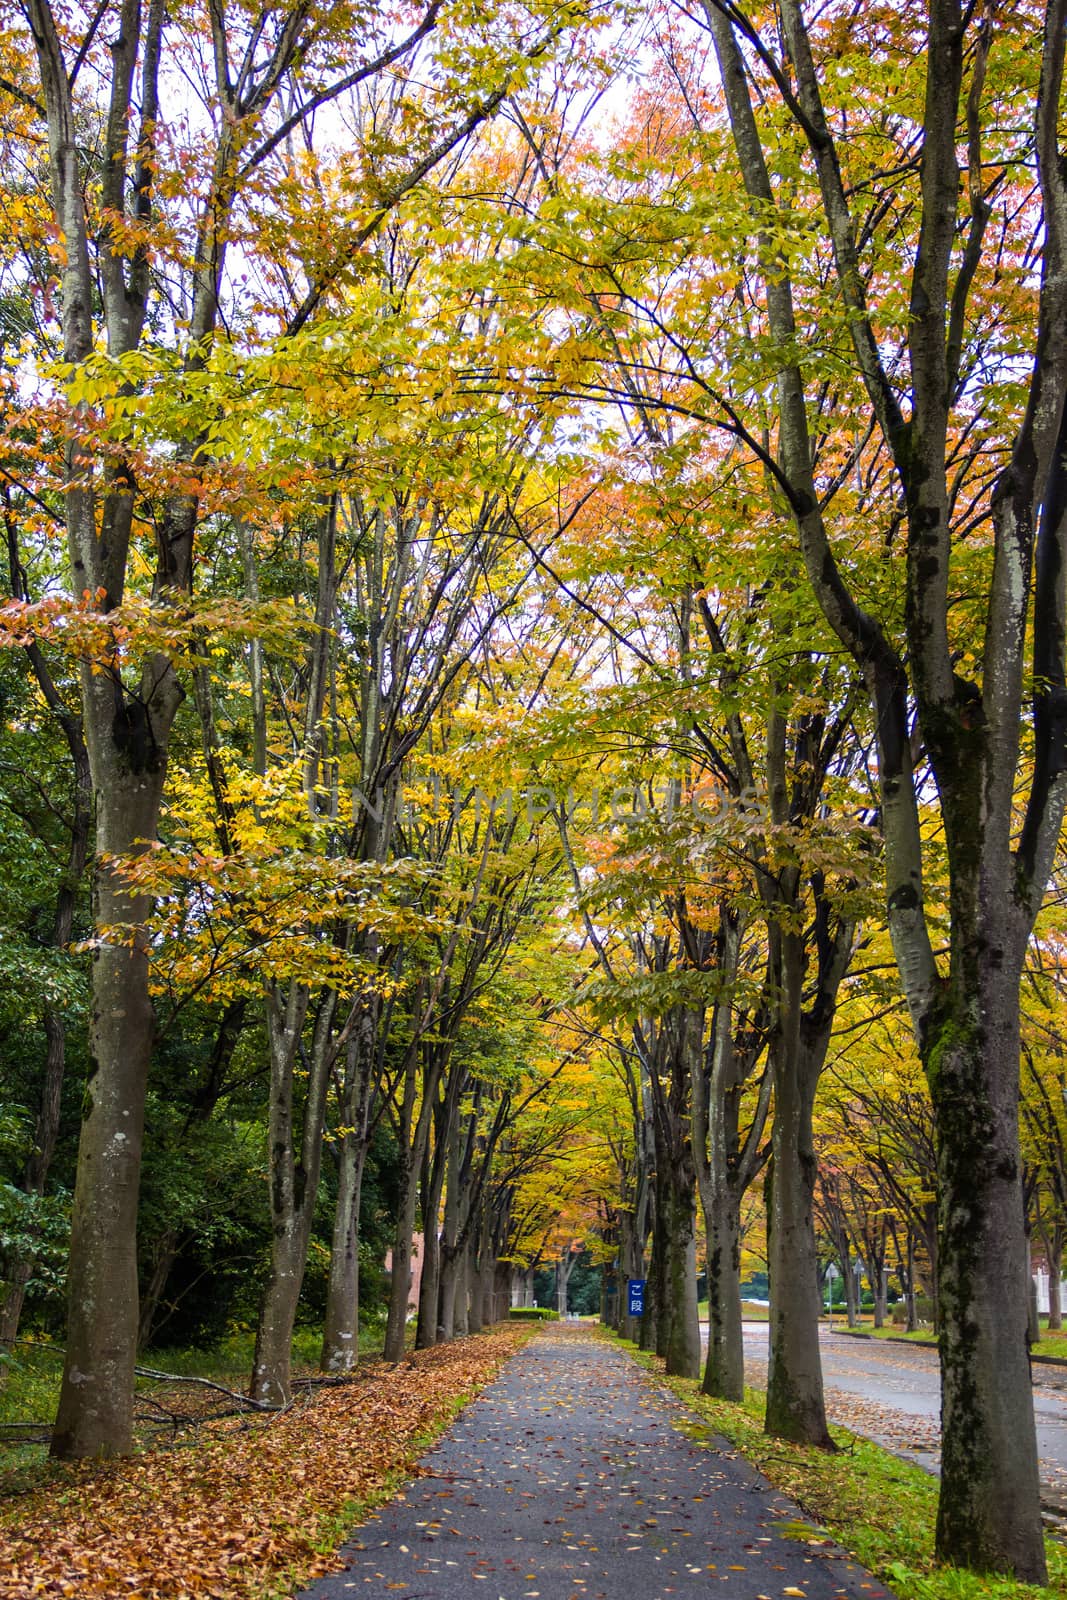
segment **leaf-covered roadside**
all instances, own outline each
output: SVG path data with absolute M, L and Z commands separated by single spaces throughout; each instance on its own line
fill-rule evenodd
M 307 1401 L 269 1419 L 229 1419 L 200 1429 L 195 1438 L 132 1460 L 64 1469 L 51 1486 L 6 1509 L 0 1527 L 0 1598 L 26 1600 L 32 1596 L 125 1597 L 129 1600 L 210 1600 L 285 1594 L 336 1566 L 335 1550 L 360 1510 L 388 1494 L 465 1401 L 480 1389 L 532 1331 L 518 1326 L 448 1343 L 414 1354 L 395 1367 L 380 1362 L 362 1369 L 354 1382 L 313 1392 Z

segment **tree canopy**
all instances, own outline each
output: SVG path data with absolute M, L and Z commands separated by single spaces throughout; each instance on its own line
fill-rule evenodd
M 1067 1220 L 1061 828 L 1067 796 L 1067 155 L 1063 148 L 1066 0 L 654 4 L 209 5 L 25 3 L 0 11 L 0 499 L 6 548 L 0 622 L 0 1362 L 16 1360 L 21 1326 L 59 1337 L 66 1357 L 51 1450 L 69 1458 L 130 1453 L 137 1352 L 161 1340 L 204 1347 L 233 1325 L 256 1329 L 249 1393 L 264 1408 L 290 1403 L 293 1329 L 313 1326 L 326 1373 L 346 1374 L 375 1326 L 388 1358 L 477 1328 L 532 1298 L 536 1272 L 552 1268 L 561 1311 L 575 1261 L 606 1319 L 727 1400 L 742 1398 L 741 1277 L 756 1264 L 770 1279 L 767 1431 L 830 1449 L 818 1352 L 819 1282 L 832 1261 L 855 1318 L 864 1275 L 878 1323 L 898 1294 L 910 1327 L 927 1304 L 941 1344 L 944 1434 L 938 1548 L 944 1560 L 1041 1582 L 1044 1562 L 1027 1351 L 1031 1270 L 1048 1269 L 1054 1328 Z M 648 1278 L 641 1327 L 627 1314 L 626 1279 Z

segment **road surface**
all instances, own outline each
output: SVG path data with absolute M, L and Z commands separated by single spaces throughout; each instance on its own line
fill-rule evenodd
M 939 1458 L 939 1376 L 936 1350 L 910 1344 L 855 1338 L 821 1328 L 821 1348 L 829 1417 L 937 1471 Z M 1044 1493 L 1049 1504 L 1067 1515 L 1067 1368 L 1034 1364 L 1034 1400 Z M 766 1386 L 767 1323 L 745 1322 L 746 1380 L 755 1387 Z

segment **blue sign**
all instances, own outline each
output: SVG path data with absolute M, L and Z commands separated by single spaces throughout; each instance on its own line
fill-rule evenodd
M 628 1315 L 632 1317 L 639 1317 L 643 1315 L 646 1279 L 628 1279 Z

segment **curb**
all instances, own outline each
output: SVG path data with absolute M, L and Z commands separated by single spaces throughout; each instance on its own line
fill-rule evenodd
M 833 1327 L 830 1331 L 836 1335 L 883 1344 L 899 1344 L 915 1348 L 938 1349 L 937 1342 L 932 1339 L 912 1339 L 890 1335 L 876 1339 L 874 1334 L 864 1330 Z M 1067 1359 L 1033 1352 L 1030 1356 L 1031 1362 L 1067 1370 Z

